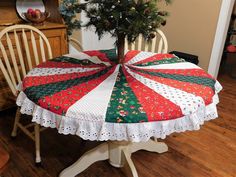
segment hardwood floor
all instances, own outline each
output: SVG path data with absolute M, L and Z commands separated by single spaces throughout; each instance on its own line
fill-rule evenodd
M 137 152 L 132 155 L 132 158 L 138 171 L 139 177 L 236 177 L 236 88 L 236 81 L 225 75 L 219 77 L 219 80 L 222 84 L 224 88 L 220 95 L 220 104 L 218 105 L 219 117 L 218 119 L 205 123 L 199 131 L 171 134 L 165 141 L 169 147 L 169 152 L 162 154 L 158 154 L 142 151 Z M 10 154 L 10 160 L 8 165 L 3 174 L 4 177 L 56 177 L 62 170 L 75 161 L 86 151 L 96 146 L 99 142 L 94 142 L 84 141 L 75 136 L 69 136 L 59 135 L 54 129 L 49 129 L 42 133 L 42 149 L 43 167 L 35 167 L 33 154 L 34 150 L 34 144 L 30 139 L 21 133 L 15 140 L 10 138 L 10 133 L 12 128 L 15 109 L 3 112 L 0 112 L 0 145 L 4 147 Z M 105 160 L 94 164 L 78 176 L 81 177 L 111 177 L 122 177 L 124 176 L 120 170 L 112 167 Z

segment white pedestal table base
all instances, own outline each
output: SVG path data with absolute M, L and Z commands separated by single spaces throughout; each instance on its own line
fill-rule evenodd
M 103 143 L 99 145 L 93 149 L 87 152 L 73 164 L 67 168 L 62 171 L 59 176 L 60 177 L 73 177 L 79 174 L 89 167 L 89 166 L 98 161 L 107 160 L 109 160 L 109 163 L 113 166 L 119 168 L 121 168 L 126 175 L 128 177 L 138 177 L 138 175 L 136 169 L 132 160 L 131 159 L 131 154 L 139 150 L 144 150 L 152 152 L 161 153 L 168 151 L 168 146 L 164 143 L 151 140 L 150 140 L 146 142 L 134 143 L 124 141 L 118 142 L 120 141 L 111 141 Z

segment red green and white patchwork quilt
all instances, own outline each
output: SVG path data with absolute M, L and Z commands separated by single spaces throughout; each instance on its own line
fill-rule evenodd
M 118 64 L 114 63 L 116 56 L 113 50 L 104 50 L 102 51 L 88 51 L 74 55 L 67 55 L 53 59 L 39 65 L 28 73 L 22 84 L 22 89 L 18 97 L 17 102 L 18 106 L 21 106 L 21 112 L 26 114 L 33 115 L 33 121 L 47 127 L 57 128 L 59 133 L 68 134 L 76 134 L 84 139 L 95 140 L 111 140 L 146 141 L 151 137 L 164 138 L 171 133 L 176 132 L 182 132 L 188 130 L 197 130 L 206 121 L 217 117 L 218 92 L 222 89 L 221 85 L 211 76 L 199 67 L 180 58 L 172 54 L 158 54 L 149 52 L 135 51 L 129 51 L 125 56 L 124 64 Z

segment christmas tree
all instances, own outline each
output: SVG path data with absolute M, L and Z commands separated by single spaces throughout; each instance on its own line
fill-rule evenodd
M 169 14 L 165 11 L 160 11 L 157 6 L 157 2 L 162 0 L 99 0 L 86 0 L 85 3 L 79 4 L 77 8 L 81 10 L 84 10 L 89 20 L 85 25 L 87 27 L 94 26 L 99 37 L 102 38 L 107 32 L 117 39 L 116 44 L 118 48 L 118 59 L 121 64 L 124 54 L 124 46 L 125 38 L 127 38 L 128 42 L 133 42 L 137 38 L 139 34 L 142 34 L 147 41 L 155 37 L 155 32 L 161 25 L 165 25 L 166 21 L 165 17 Z M 168 4 L 172 0 L 163 0 Z
M 59 10 L 64 20 L 66 25 L 67 25 L 67 29 L 68 35 L 71 35 L 73 30 L 76 29 L 80 29 L 81 27 L 81 21 L 77 20 L 76 18 L 76 14 L 81 13 L 81 8 L 79 4 L 78 5 L 78 0 L 62 0 L 60 5 L 60 9 Z

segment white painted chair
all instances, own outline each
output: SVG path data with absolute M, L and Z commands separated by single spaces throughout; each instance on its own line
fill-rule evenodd
M 52 53 L 50 45 L 48 40 L 44 34 L 39 30 L 34 27 L 27 25 L 15 25 L 3 29 L 0 33 L 0 67 L 3 74 L 14 96 L 17 97 L 18 93 L 17 86 L 21 83 L 22 79 L 26 76 L 27 72 L 40 63 L 46 61 L 46 58 L 52 58 Z M 41 162 L 40 151 L 40 125 L 33 123 L 26 125 L 20 124 L 20 108 L 18 108 L 16 113 L 14 125 L 12 133 L 12 137 L 16 137 L 17 133 L 17 129 L 19 128 L 29 137 L 35 142 L 36 159 L 35 161 L 37 165 Z M 28 129 L 34 126 L 34 131 L 32 132 Z
M 137 50 L 149 52 L 160 53 L 167 53 L 168 51 L 168 44 L 167 39 L 164 33 L 159 29 L 158 28 L 155 34 L 155 37 L 150 41 L 145 41 L 145 40 L 142 35 L 139 35 L 135 42 L 129 44 L 127 40 L 125 40 L 125 53 L 129 50 Z M 157 143 L 157 139 L 155 138 L 154 139 Z
M 71 37 L 69 39 L 69 52 L 70 54 L 75 53 L 79 51 L 79 52 L 84 50 L 83 49 L 81 42 L 76 39 Z
M 125 51 L 132 50 L 137 50 L 150 52 L 161 53 L 167 53 L 168 51 L 168 44 L 167 39 L 164 33 L 159 29 L 158 28 L 155 34 L 155 38 L 154 38 L 149 42 L 145 41 L 142 36 L 143 35 L 139 35 L 135 42 L 134 42 L 131 44 L 130 45 L 126 39 L 125 43 Z

